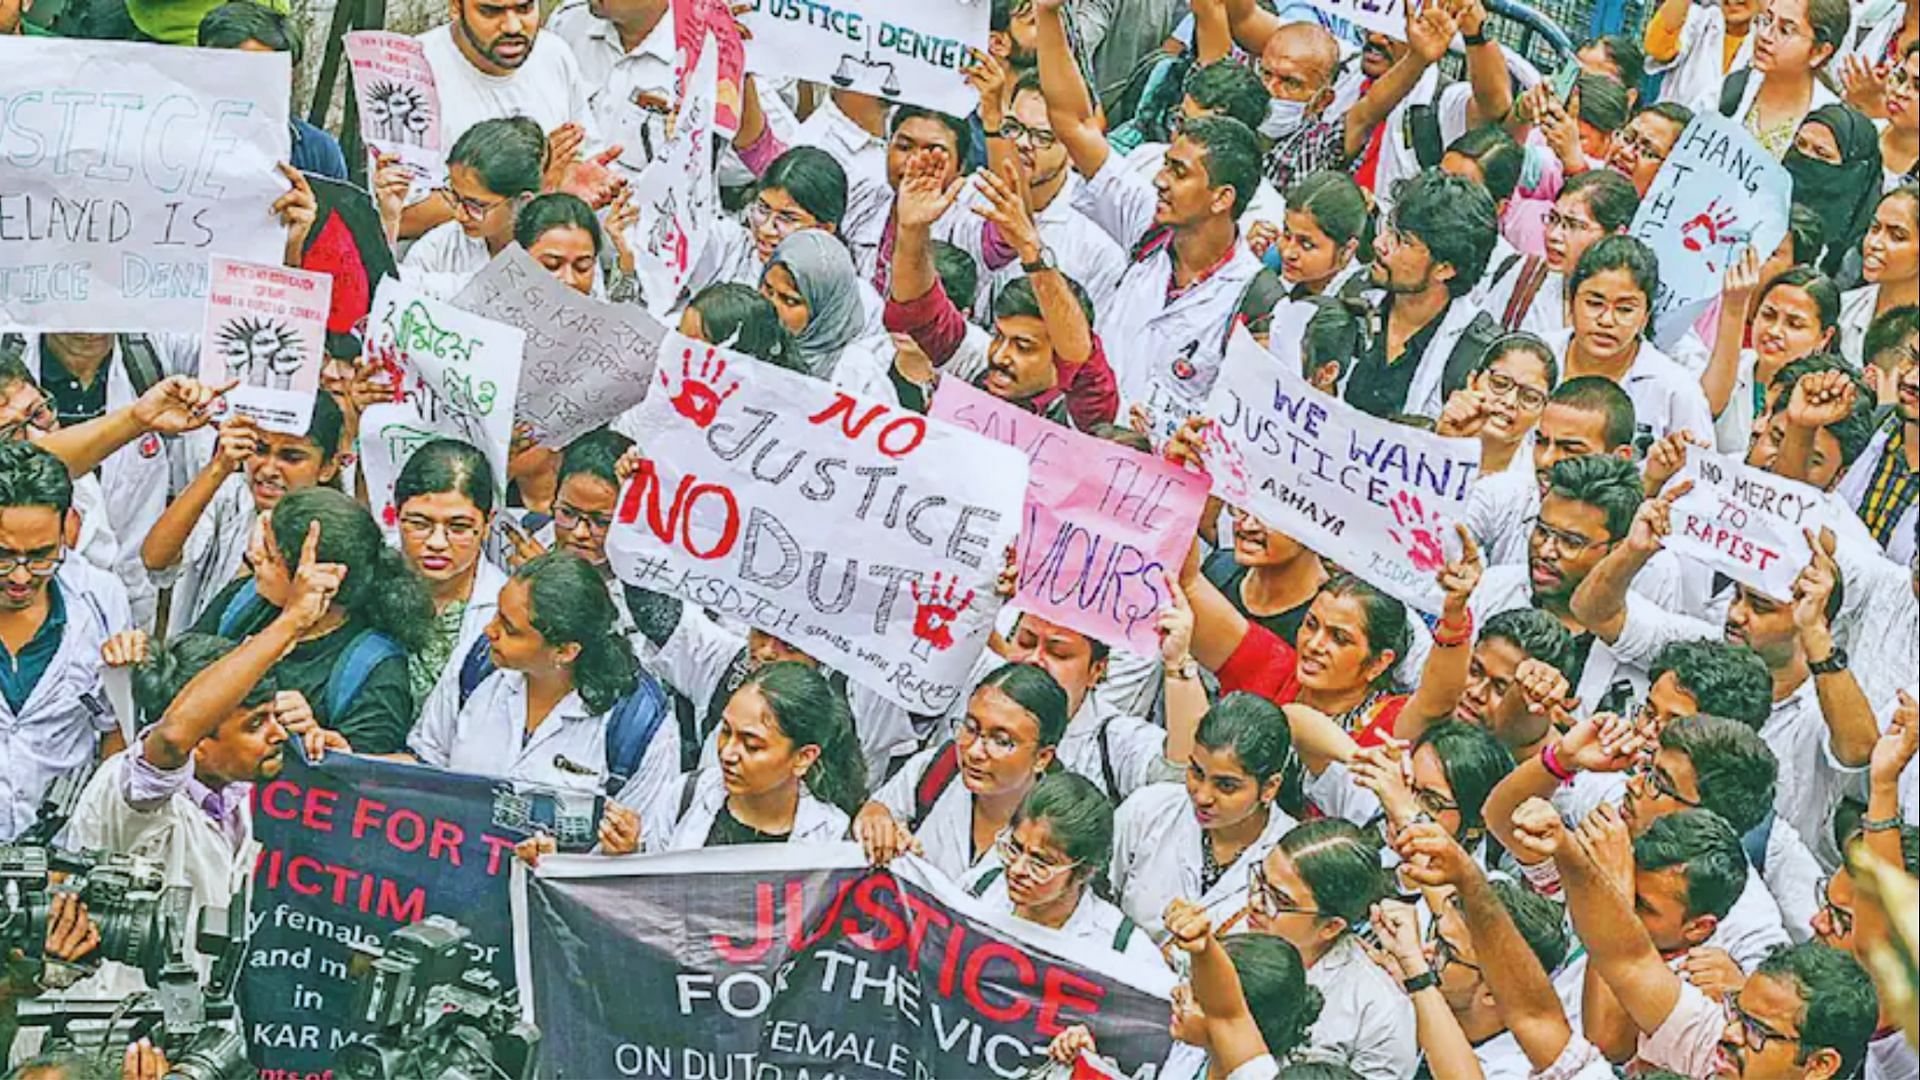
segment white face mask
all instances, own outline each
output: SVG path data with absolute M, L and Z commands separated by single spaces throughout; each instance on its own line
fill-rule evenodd
M 1275 98 L 1270 100 L 1268 112 L 1259 129 L 1259 134 L 1271 140 L 1275 140 L 1295 134 L 1305 123 L 1307 116 L 1307 103 Z

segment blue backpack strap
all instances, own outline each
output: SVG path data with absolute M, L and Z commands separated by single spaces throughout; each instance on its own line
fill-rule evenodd
M 491 657 L 491 642 L 483 633 L 471 646 L 462 661 L 458 676 L 458 701 L 460 706 L 464 706 L 480 683 L 496 670 Z
M 617 701 L 608 715 L 606 738 L 607 794 L 616 795 L 636 773 L 653 738 L 670 711 L 667 695 L 658 682 L 643 673 L 635 690 Z
M 335 661 L 330 672 L 326 693 L 327 721 L 336 725 L 349 708 L 371 674 L 381 663 L 394 658 L 404 659 L 406 652 L 396 643 L 378 631 L 364 630 L 354 639 Z
M 218 629 L 220 636 L 232 639 L 238 637 L 238 630 L 254 601 L 258 599 L 257 582 L 249 576 L 229 599 L 219 618 Z
M 1742 846 L 1750 863 L 1757 872 L 1764 874 L 1767 862 L 1767 851 L 1776 818 L 1775 813 L 1769 812 L 1764 820 L 1742 837 Z

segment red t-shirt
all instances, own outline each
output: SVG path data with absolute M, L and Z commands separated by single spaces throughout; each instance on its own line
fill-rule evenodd
M 1297 653 L 1285 640 L 1259 624 L 1250 622 L 1246 635 L 1217 673 L 1222 694 L 1243 691 L 1256 694 L 1281 706 L 1295 701 L 1301 691 L 1297 676 Z M 1408 694 L 1395 694 L 1380 701 L 1366 725 L 1353 736 L 1361 747 L 1380 745 L 1393 731 L 1398 717 L 1408 699 Z

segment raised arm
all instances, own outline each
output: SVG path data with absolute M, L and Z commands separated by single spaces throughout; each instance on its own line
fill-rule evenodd
M 237 380 L 212 388 L 186 376 L 171 376 L 153 385 L 133 403 L 72 427 L 64 427 L 33 439 L 36 444 L 64 462 L 74 477 L 90 472 L 117 450 L 145 434 L 178 435 L 202 427 L 210 420 L 215 399 L 237 384 Z
M 1380 940 L 1380 953 L 1375 959 L 1398 981 L 1421 980 L 1425 985 L 1409 994 L 1415 1010 L 1418 1043 L 1431 1075 L 1466 1080 L 1480 1080 L 1485 1075 L 1473 1047 L 1464 1034 L 1438 982 L 1425 980 L 1432 970 L 1424 951 L 1417 910 L 1411 904 L 1385 899 L 1373 907 L 1370 920 Z
M 1507 118 L 1513 107 L 1512 78 L 1507 68 L 1504 54 L 1497 42 L 1485 36 L 1487 13 L 1481 0 L 1451 0 L 1451 9 L 1466 45 L 1466 66 L 1472 97 L 1469 107 L 1467 125 L 1469 129 L 1488 124 L 1499 124 Z
M 1345 153 L 1349 160 L 1363 151 L 1375 126 L 1383 122 L 1416 86 L 1428 67 L 1442 58 L 1459 26 L 1440 0 L 1427 0 L 1423 5 L 1406 4 L 1405 10 L 1408 51 L 1349 108 L 1344 119 Z
M 1837 648 L 1827 612 L 1836 589 L 1840 586 L 1841 572 L 1833 557 L 1836 541 L 1832 530 L 1823 528 L 1817 537 L 1810 529 L 1804 532 L 1813 553 L 1810 562 L 1801 572 L 1794 583 L 1793 614 L 1797 636 L 1809 664 L 1821 664 L 1833 659 Z M 1829 730 L 1829 743 L 1835 761 L 1850 768 L 1867 766 L 1880 735 L 1877 719 L 1851 670 L 1843 667 L 1813 675 L 1819 707 Z
M 1245 52 L 1256 57 L 1262 53 L 1268 41 L 1281 27 L 1282 23 L 1278 16 L 1260 7 L 1256 0 L 1219 0 L 1227 16 L 1233 38 Z M 1199 5 L 1211 0 L 1194 0 L 1197 23 Z
M 225 481 L 242 470 L 258 444 L 257 426 L 247 418 L 235 416 L 222 424 L 215 453 L 189 484 L 163 511 L 150 530 L 141 547 L 142 563 L 151 571 L 164 570 L 178 563 L 195 526 Z
M 1726 408 L 1737 385 L 1739 361 L 1745 335 L 1748 306 L 1760 283 L 1760 259 L 1750 245 L 1728 270 L 1724 281 L 1714 346 L 1706 369 L 1700 377 L 1700 385 L 1713 415 L 1718 418 Z
M 1055 135 L 1067 149 L 1074 167 L 1082 176 L 1092 178 L 1103 167 L 1112 151 L 1095 116 L 1091 97 L 1069 45 L 1061 9 L 1066 0 L 1033 0 L 1036 14 L 1038 67 L 1042 91 Z
M 1671 503 L 1691 490 L 1691 481 L 1676 486 L 1664 496 L 1645 500 L 1637 511 L 1626 538 L 1598 563 L 1570 599 L 1571 612 L 1588 630 L 1609 645 L 1615 643 L 1625 629 L 1627 597 L 1633 580 L 1664 546 L 1664 538 L 1671 532 Z
M 1432 635 L 1432 647 L 1424 663 L 1420 682 L 1395 721 L 1394 737 L 1411 742 L 1417 739 L 1429 724 L 1450 716 L 1464 691 L 1471 667 L 1474 634 L 1469 602 L 1484 570 L 1480 549 L 1464 524 L 1454 525 L 1463 547 L 1460 559 L 1449 561 L 1437 575 L 1444 596 L 1442 616 Z
M 1195 19 L 1194 41 L 1197 66 L 1205 66 L 1230 56 L 1234 44 L 1228 11 L 1224 0 L 1191 0 L 1191 9 Z
M 1589 960 L 1642 1033 L 1659 1030 L 1680 1000 L 1680 977 L 1667 967 L 1634 909 L 1634 862 L 1630 834 L 1614 806 L 1602 805 L 1571 835 L 1562 830 L 1556 856 L 1575 931 L 1588 948 Z M 1559 816 L 1547 808 L 1557 826 Z
M 1089 320 L 1065 277 L 1056 267 L 1050 266 L 1028 273 L 1052 348 L 1058 385 L 1065 386 L 1075 371 L 1093 355 L 1093 338 Z M 977 175 L 977 186 L 987 201 L 975 210 L 996 225 L 1023 267 L 1037 264 L 1046 250 L 1028 204 L 1025 188 L 1018 166 L 1010 161 L 997 171 L 984 171 Z
M 1521 762 L 1491 790 L 1483 809 L 1486 825 L 1495 838 L 1525 866 L 1541 860 L 1516 838 L 1515 816 L 1519 807 L 1534 799 L 1549 800 L 1558 788 L 1582 772 L 1623 772 L 1637 760 L 1644 742 L 1631 724 L 1612 714 L 1600 714 L 1577 722 L 1558 742 Z
M 1784 414 L 1786 431 L 1771 471 L 1778 475 L 1803 482 L 1810 482 L 1813 449 L 1818 433 L 1826 427 L 1843 420 L 1852 413 L 1859 391 L 1850 372 L 1829 370 L 1803 376 L 1792 388 L 1781 410 Z
M 1178 897 L 1165 910 L 1163 924 L 1171 940 L 1191 957 L 1190 982 L 1195 1001 L 1206 1017 L 1210 1068 L 1225 1076 L 1269 1050 L 1250 1011 L 1232 961 L 1216 936 L 1204 908 Z

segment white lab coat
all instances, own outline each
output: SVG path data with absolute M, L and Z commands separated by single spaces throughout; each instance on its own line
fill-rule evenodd
M 1726 72 L 1751 65 L 1755 34 L 1751 31 L 1743 41 L 1730 68 L 1723 65 L 1726 26 L 1723 11 L 1717 4 L 1695 3 L 1689 7 L 1679 38 L 1679 46 L 1674 58 L 1666 62 L 1647 60 L 1646 69 L 1649 74 L 1664 73 L 1659 100 L 1663 102 L 1676 102 L 1695 110 L 1716 110 Z
M 1662 351 L 1651 340 L 1641 340 L 1632 366 L 1620 384 L 1634 405 L 1637 436 L 1659 440 L 1674 431 L 1689 430 L 1705 445 L 1713 445 L 1715 440 L 1714 419 L 1697 376 Z M 1544 340 L 1560 359 L 1564 374 L 1574 331 L 1570 327 Z
M 1847 292 L 1842 296 L 1841 309 L 1837 322 L 1840 347 L 1843 356 L 1857 371 L 1864 368 L 1865 336 L 1874 316 L 1879 296 L 1879 284 L 1867 284 Z
M 12 840 L 34 822 L 43 793 L 54 780 L 90 764 L 100 736 L 118 726 L 101 684 L 100 648 L 109 633 L 109 621 L 100 603 L 84 591 L 75 590 L 57 574 L 48 587 L 60 590 L 65 612 L 65 626 L 53 658 L 17 713 L 0 697 L 0 839 Z
M 1082 890 L 1079 901 L 1065 923 L 1055 931 L 1088 951 L 1118 951 L 1129 960 L 1153 967 L 1165 967 L 1166 961 L 1150 935 L 1136 925 L 1123 935 L 1122 928 L 1130 920 L 1117 906 L 1095 894 L 1090 887 Z M 1006 880 L 1005 870 L 996 857 L 990 856 L 959 882 L 965 890 L 994 910 L 1011 914 L 1013 907 Z M 1124 945 L 1116 948 L 1124 936 Z
M 452 652 L 420 710 L 423 717 L 430 710 L 442 715 L 458 713 L 460 709 L 459 688 L 460 671 L 469 653 L 483 636 L 486 628 L 497 612 L 499 595 L 509 576 L 483 556 L 479 561 Z
M 1401 1080 L 1413 1076 L 1420 1059 L 1413 1004 L 1394 979 L 1373 962 L 1352 934 L 1344 934 L 1306 972 L 1307 982 L 1323 996 L 1323 1009 L 1309 1031 L 1307 1043 L 1296 1056 L 1297 1060 L 1340 1064 L 1367 1078 Z
M 1087 693 L 1057 747 L 1056 757 L 1065 768 L 1093 782 L 1118 803 L 1153 781 L 1173 778 L 1173 768 L 1165 764 L 1166 730 L 1109 706 L 1096 688 Z M 1109 788 L 1103 763 L 1103 743 L 1105 759 L 1111 769 L 1116 791 Z
M 727 797 L 724 779 L 718 768 L 704 768 L 673 786 L 671 807 L 676 814 L 687 783 L 693 783 L 692 798 L 684 815 L 661 819 L 664 826 L 657 835 L 649 822 L 642 822 L 647 852 L 701 849 Z M 834 843 L 848 836 L 850 817 L 839 808 L 815 798 L 803 782 L 788 843 Z M 625 804 L 625 798 L 617 795 L 616 800 Z
M 972 823 L 973 797 L 957 768 L 951 781 L 933 802 L 924 820 L 914 834 L 921 843 L 926 862 L 956 881 L 991 856 L 991 847 L 977 859 L 972 852 Z M 884 806 L 902 825 L 911 825 L 915 809 L 915 793 L 921 778 L 935 758 L 948 749 L 949 743 L 941 741 L 915 754 L 883 785 L 873 794 L 872 801 Z
M 1270 807 L 1268 825 L 1254 842 L 1248 845 L 1209 890 L 1201 888 L 1203 830 L 1194 815 L 1184 784 L 1160 782 L 1138 791 L 1116 810 L 1114 854 L 1109 873 L 1123 910 L 1158 939 L 1163 936 L 1162 916 L 1170 900 L 1183 897 L 1202 906 L 1217 927 L 1246 906 L 1250 871 L 1297 822 L 1276 806 Z
M 1404 412 L 1438 419 L 1445 402 L 1443 383 L 1447 362 L 1463 335 L 1481 309 L 1468 297 L 1460 297 L 1449 304 L 1434 335 L 1420 359 L 1409 385 Z M 1343 394 L 1355 368 L 1351 366 L 1341 388 Z M 1382 298 L 1382 294 L 1375 292 L 1368 295 L 1377 305 Z

